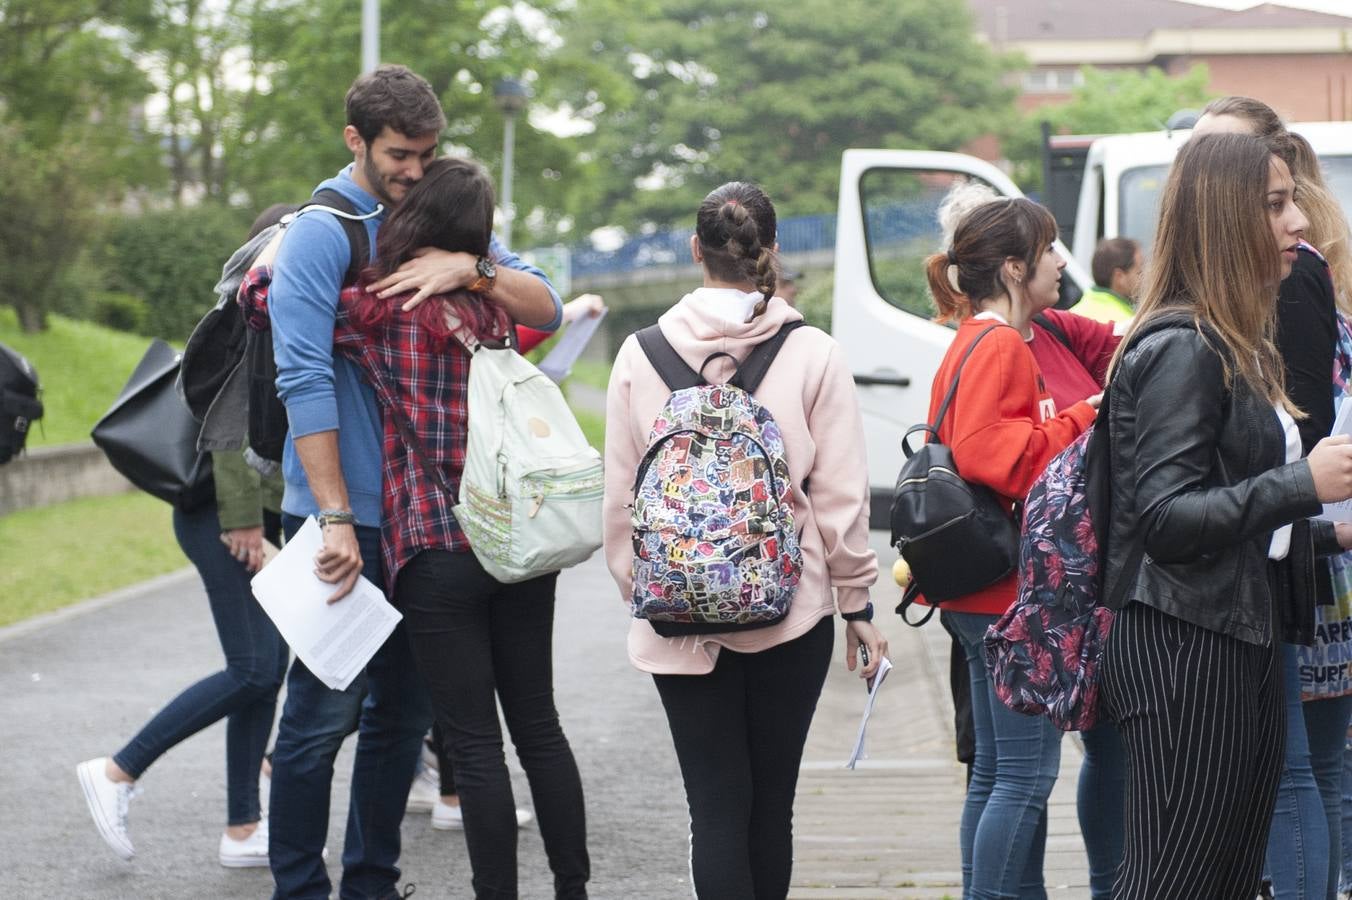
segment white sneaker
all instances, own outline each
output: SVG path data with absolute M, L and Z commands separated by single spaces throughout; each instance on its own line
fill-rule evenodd
M 432 811 L 432 827 L 437 830 L 463 830 L 464 826 L 462 811 L 460 806 L 437 802 Z M 515 811 L 518 827 L 522 827 L 534 820 L 533 814 L 527 810 L 519 808 Z
M 433 811 L 439 805 L 440 790 L 439 777 L 435 770 L 423 768 L 416 775 L 410 789 L 406 806 L 406 813 L 425 813 Z
M 235 868 L 265 867 L 269 865 L 268 846 L 268 826 L 266 820 L 262 820 L 254 831 L 245 840 L 236 840 L 223 832 L 219 846 L 219 860 L 222 867 Z
M 109 761 L 105 756 L 80 763 L 77 767 L 77 774 L 87 806 L 100 835 L 114 852 L 123 860 L 131 860 L 135 853 L 127 828 L 129 802 L 133 795 L 133 784 L 115 782 L 106 775 L 106 767 Z

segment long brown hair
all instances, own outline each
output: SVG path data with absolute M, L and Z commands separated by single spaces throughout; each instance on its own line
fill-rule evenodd
M 949 251 L 932 254 L 926 261 L 926 274 L 940 322 L 966 318 L 976 312 L 987 301 L 1008 293 L 1002 275 L 1003 265 L 1008 258 L 1023 260 L 1030 277 L 1041 256 L 1057 237 L 1057 227 L 1053 216 L 1044 206 L 1025 198 L 1002 198 L 978 205 L 963 216 L 954 229 Z M 949 278 L 950 266 L 956 270 L 956 288 Z
M 1235 117 L 1247 123 L 1256 137 L 1270 142 L 1271 150 L 1286 162 L 1296 183 L 1297 202 L 1309 221 L 1305 237 L 1325 258 L 1329 264 L 1339 308 L 1352 316 L 1352 237 L 1345 214 L 1325 180 L 1319 159 L 1306 139 L 1297 133 L 1288 131 L 1275 111 L 1261 100 L 1240 96 L 1228 96 L 1213 101 L 1204 109 L 1204 114 Z
M 1260 394 L 1297 412 L 1285 395 L 1282 362 L 1274 343 L 1277 286 L 1281 277 L 1281 267 L 1267 215 L 1266 196 L 1273 156 L 1268 142 L 1243 134 L 1219 133 L 1193 137 L 1179 151 L 1164 187 L 1153 251 L 1135 316 L 1113 362 L 1114 371 L 1133 335 L 1162 313 L 1188 311 L 1206 340 L 1218 340 L 1227 388 L 1239 377 Z

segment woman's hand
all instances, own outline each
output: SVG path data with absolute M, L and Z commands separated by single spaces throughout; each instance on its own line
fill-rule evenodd
M 606 309 L 602 296 L 595 294 L 587 293 L 578 296 L 564 304 L 562 308 L 562 323 L 570 323 L 584 317 L 597 317 Z
M 411 311 L 429 297 L 467 287 L 477 279 L 476 257 L 470 253 L 453 252 L 432 248 L 421 248 L 393 273 L 370 285 L 370 290 L 382 299 L 413 291 L 413 296 L 401 306 L 404 311 Z
M 1099 393 L 1085 399 L 1085 402 L 1096 410 L 1100 409 L 1103 396 L 1103 392 L 1099 392 Z
M 868 662 L 860 672 L 860 677 L 866 680 L 872 679 L 888 649 L 888 641 L 871 622 L 859 621 L 846 622 L 846 663 L 848 671 L 854 671 L 856 667 L 856 658 L 861 644 L 866 648 Z
M 259 571 L 263 563 L 263 530 L 261 525 L 247 528 L 233 529 L 222 532 L 221 539 L 226 545 L 231 555 L 251 573 Z
M 1352 497 L 1352 439 L 1345 435 L 1337 435 L 1321 439 L 1312 450 L 1307 458 L 1315 486 L 1317 498 L 1324 503 L 1340 502 Z

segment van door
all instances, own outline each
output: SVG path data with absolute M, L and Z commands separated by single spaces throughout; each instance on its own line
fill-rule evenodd
M 1003 196 L 1022 196 L 1020 191 L 1004 173 L 984 161 L 961 154 L 927 151 L 847 150 L 843 156 L 838 209 L 832 332 L 843 348 L 858 387 L 866 437 L 872 500 L 871 525 L 885 528 L 896 475 L 903 459 L 900 441 L 907 428 L 927 419 L 932 379 L 952 338 L 953 330 L 932 321 L 935 314 L 924 271 L 925 258 L 940 249 L 942 234 L 936 215 L 939 204 L 954 186 L 973 180 L 986 183 Z M 1083 271 L 1058 242 L 1058 250 L 1068 259 L 1061 306 L 1073 305 L 1089 283 Z

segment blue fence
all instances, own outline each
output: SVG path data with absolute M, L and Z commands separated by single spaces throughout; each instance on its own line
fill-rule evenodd
M 570 251 L 573 278 L 620 273 L 650 267 L 686 264 L 690 262 L 689 249 L 693 229 L 678 229 L 657 232 L 632 238 L 613 251 L 600 251 L 585 245 L 576 246 Z M 789 218 L 780 221 L 778 227 L 781 252 L 788 253 L 804 252 L 834 248 L 836 236 L 836 216 L 829 214 Z

